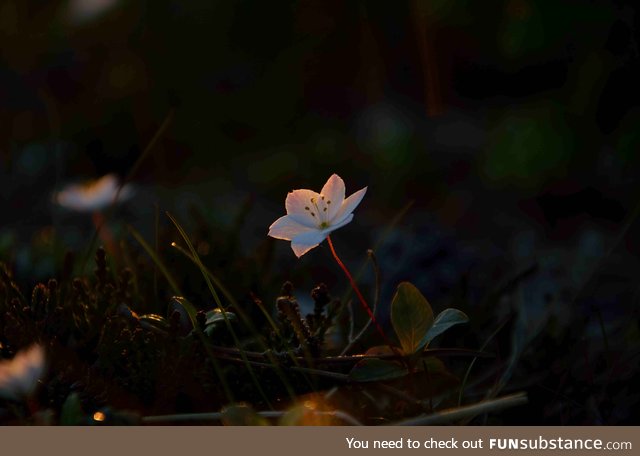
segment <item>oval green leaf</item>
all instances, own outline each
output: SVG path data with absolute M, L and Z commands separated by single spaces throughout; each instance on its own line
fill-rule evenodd
M 408 370 L 399 363 L 392 361 L 387 361 L 374 358 L 369 359 L 364 359 L 358 362 L 352 369 L 349 374 L 350 380 L 357 382 L 366 382 L 390 380 L 402 377 L 408 374 Z
M 469 318 L 465 313 L 457 309 L 449 308 L 441 312 L 436 318 L 433 324 L 429 329 L 421 341 L 419 349 L 427 346 L 434 338 L 453 326 L 459 324 L 468 322 Z
M 206 313 L 206 320 L 205 325 L 210 325 L 214 324 L 218 322 L 224 322 L 225 318 L 222 310 L 216 308 L 207 312 Z M 224 311 L 228 320 L 231 321 L 235 321 L 237 318 L 234 313 L 228 311 Z
M 401 282 L 391 304 L 391 320 L 395 331 L 405 354 L 412 354 L 422 348 L 421 343 L 434 322 L 433 313 L 431 307 L 426 299 L 415 286 L 408 282 Z
M 74 392 L 67 397 L 62 407 L 60 419 L 60 425 L 65 426 L 76 426 L 82 424 L 84 416 L 79 395 Z

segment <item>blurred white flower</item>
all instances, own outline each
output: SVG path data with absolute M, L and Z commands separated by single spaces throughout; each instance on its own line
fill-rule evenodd
M 6 399 L 21 400 L 30 396 L 34 391 L 37 385 L 39 379 L 43 376 L 45 368 L 45 353 L 43 347 L 37 344 L 17 353 L 13 359 L 0 361 L 0 397 Z
M 118 191 L 120 184 L 118 178 L 113 174 L 108 174 L 99 179 L 80 184 L 70 184 L 55 195 L 54 199 L 57 204 L 68 209 L 83 212 L 90 212 L 99 211 L 106 208 L 115 202 L 116 197 L 120 203 L 132 196 L 133 192 L 131 186 L 125 185 Z
M 67 17 L 70 22 L 75 25 L 79 25 L 96 19 L 101 15 L 107 12 L 119 2 L 119 0 L 69 0 L 67 11 Z
M 319 193 L 306 189 L 295 190 L 287 194 L 285 204 L 287 215 L 279 218 L 270 226 L 268 235 L 274 238 L 291 241 L 291 246 L 296 256 L 300 257 L 321 243 L 333 231 L 349 223 L 353 218 L 353 211 L 361 201 L 367 191 L 367 187 L 356 192 L 345 199 L 345 186 L 343 180 L 334 173 L 328 180 Z

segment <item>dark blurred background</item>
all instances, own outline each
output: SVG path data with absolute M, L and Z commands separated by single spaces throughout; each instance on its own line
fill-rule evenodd
M 366 286 L 373 281 L 365 265 L 367 248 L 374 248 L 383 278 L 381 309 L 383 314 L 399 280 L 413 281 L 438 311 L 452 305 L 471 316 L 471 324 L 454 329 L 440 343 L 478 349 L 503 322 L 507 322 L 487 347 L 500 355 L 497 366 L 474 368 L 490 377 L 477 383 L 478 396 L 491 385 L 502 391 L 527 389 L 532 405 L 509 414 L 502 424 L 638 424 L 638 305 L 640 272 L 638 231 L 640 146 L 638 16 L 633 2 L 568 0 L 424 1 L 158 1 L 78 0 L 63 1 L 3 0 L 0 4 L 0 255 L 30 285 L 60 272 L 63 250 L 83 250 L 92 234 L 90 219 L 53 206 L 50 194 L 68 182 L 114 172 L 131 180 L 138 192 L 113 218 L 131 224 L 151 240 L 158 225 L 169 228 L 163 210 L 174 212 L 194 236 L 206 225 L 237 246 L 232 259 L 218 259 L 214 241 L 201 243 L 201 253 L 221 273 L 268 258 L 268 272 L 232 281 L 239 296 L 253 290 L 272 300 L 283 280 L 293 280 L 303 302 L 314 283 L 324 281 L 339 295 L 347 285 L 324 245 L 297 261 L 287 242 L 267 239 L 267 227 L 284 212 L 284 197 L 294 187 L 319 190 L 332 172 L 343 176 L 349 193 L 368 185 L 369 190 L 352 223 L 334 234 L 335 246 Z M 143 152 L 164 123 L 165 127 L 148 155 Z

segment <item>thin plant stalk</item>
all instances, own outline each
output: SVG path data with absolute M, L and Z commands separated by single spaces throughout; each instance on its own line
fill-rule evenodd
M 375 326 L 377 330 L 383 338 L 385 342 L 393 351 L 397 350 L 389 339 L 376 318 L 371 308 L 367 303 L 351 274 L 347 268 L 338 256 L 334 247 L 330 235 L 327 239 L 331 252 L 334 258 L 347 277 L 362 306 L 367 313 L 370 319 Z
M 183 303 L 191 320 L 193 327 L 207 354 L 211 360 L 216 374 L 220 380 L 223 389 L 227 398 L 230 403 L 234 402 L 233 394 L 218 362 L 203 334 L 196 320 L 196 313 L 195 308 L 188 300 L 184 300 Z M 165 277 L 170 286 L 177 295 L 181 296 L 183 295 L 174 279 L 157 254 L 147 243 L 141 235 L 133 228 L 129 226 L 129 231 L 142 247 Z
M 188 236 L 182 227 L 170 213 L 165 212 L 183 238 L 204 278 L 217 306 L 223 317 L 226 326 L 230 333 L 246 367 L 253 382 L 266 404 L 273 410 L 273 407 L 261 385 L 242 348 L 240 341 L 227 316 L 219 296 L 213 285 L 197 252 Z
M 224 412 L 212 412 L 208 413 L 203 413 L 181 414 L 167 415 L 151 416 L 141 417 L 142 424 L 163 424 L 180 422 L 185 423 L 205 421 L 220 421 L 224 419 Z M 311 413 L 321 416 L 331 416 L 339 419 L 349 424 L 357 426 L 364 426 L 361 422 L 351 415 L 341 410 L 325 411 L 312 410 Z M 281 418 L 287 414 L 287 411 L 260 411 L 255 413 L 262 418 L 273 419 Z
M 114 212 L 119 197 L 125 185 L 132 180 L 142 163 L 147 157 L 165 131 L 173 120 L 175 110 L 171 109 L 166 116 L 158 129 L 152 138 L 138 158 L 125 178 L 121 181 L 111 204 L 107 209 L 101 221 L 100 225 L 96 225 L 96 230 L 94 231 L 83 259 L 80 265 L 80 273 L 84 272 L 85 268 L 94 249 L 100 231 L 103 225 L 110 219 Z
M 459 393 L 458 398 L 458 406 L 461 406 L 464 390 L 468 381 L 471 371 L 475 364 L 477 357 L 474 357 L 466 371 L 461 384 Z M 481 353 L 490 342 L 504 327 L 508 322 L 510 318 L 506 318 L 493 332 L 485 341 L 480 348 Z
M 257 333 L 250 320 L 244 313 L 231 293 L 224 285 L 207 267 L 203 265 L 204 269 L 213 283 L 218 287 L 223 295 L 234 307 L 243 320 L 249 327 L 252 332 Z M 265 350 L 264 353 L 274 365 L 277 370 L 277 372 L 289 394 L 292 399 L 295 399 L 295 393 L 293 389 L 282 372 L 278 367 L 278 363 L 273 354 L 264 343 L 261 337 L 256 338 Z M 261 311 L 278 337 L 282 338 L 275 323 L 262 304 L 257 306 Z M 197 266 L 198 264 L 192 254 L 173 241 L 170 245 L 190 260 Z M 294 364 L 298 365 L 298 360 L 289 346 L 285 344 L 287 348 L 287 352 Z M 316 389 L 305 374 L 305 379 L 311 389 Z M 251 352 L 244 351 L 249 357 Z
M 526 404 L 528 400 L 526 393 L 522 392 L 495 399 L 485 400 L 472 405 L 448 409 L 432 414 L 419 416 L 398 422 L 392 425 L 403 426 L 428 425 L 434 425 L 454 422 L 465 418 L 470 419 L 478 415 L 484 414 Z
M 380 273 L 376 258 L 372 250 L 368 250 L 368 257 L 371 261 L 373 266 L 375 277 L 375 285 L 374 302 L 372 310 L 372 314 L 375 316 L 379 300 L 380 288 Z M 354 338 L 350 338 L 348 345 L 344 348 L 340 354 L 342 356 L 349 352 L 355 344 L 364 334 L 371 324 L 373 320 L 369 319 L 360 331 Z M 352 317 L 352 323 L 353 321 L 353 315 Z

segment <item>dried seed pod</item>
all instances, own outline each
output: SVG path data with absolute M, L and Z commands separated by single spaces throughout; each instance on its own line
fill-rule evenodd
M 276 300 L 276 305 L 280 314 L 284 315 L 284 316 L 292 327 L 299 342 L 307 346 L 314 356 L 318 354 L 319 348 L 316 338 L 312 336 L 310 329 L 307 323 L 301 316 L 299 306 L 296 300 L 293 298 L 282 296 Z
M 54 279 L 50 279 L 47 284 L 48 293 L 47 294 L 47 301 L 46 305 L 47 313 L 51 313 L 56 308 L 58 300 L 58 282 Z
M 314 313 L 306 317 L 311 324 L 310 325 L 316 333 L 323 324 L 325 320 L 325 310 L 331 299 L 326 286 L 323 282 L 312 289 L 311 296 L 314 301 Z
M 15 299 L 19 299 L 23 304 L 27 303 L 26 299 L 13 279 L 10 272 L 4 264 L 0 264 L 0 279 L 4 284 L 10 296 Z
M 106 284 L 107 278 L 107 268 L 106 253 L 103 247 L 99 247 L 96 251 L 95 257 L 96 267 L 95 274 L 97 278 L 97 287 L 100 288 Z
M 48 291 L 47 287 L 43 284 L 39 282 L 34 288 L 32 292 L 31 304 L 31 308 L 33 315 L 36 320 L 40 320 L 43 319 L 46 313 L 46 304 L 48 300 Z
M 293 297 L 293 285 L 290 281 L 286 281 L 283 285 L 281 289 L 281 296 L 288 297 Z

